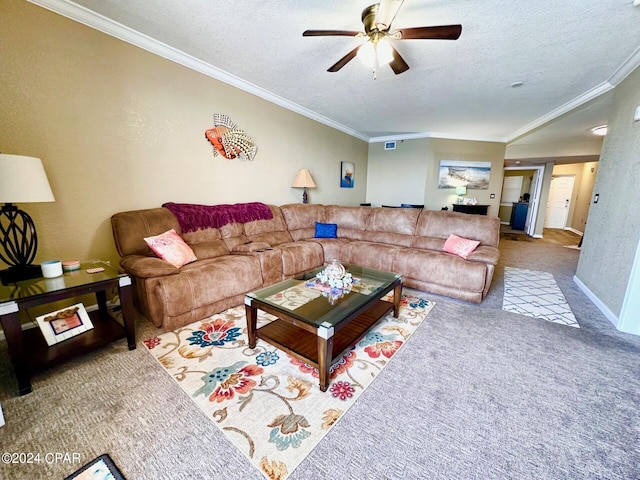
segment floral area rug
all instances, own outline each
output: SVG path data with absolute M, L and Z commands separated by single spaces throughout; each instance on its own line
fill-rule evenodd
M 248 347 L 244 306 L 235 307 L 207 319 L 144 341 L 149 351 L 190 397 L 221 430 L 232 443 L 237 446 L 268 479 L 284 480 L 312 450 L 375 378 L 423 321 L 435 304 L 417 296 L 402 295 L 399 318 L 388 315 L 379 321 L 373 329 L 330 369 L 330 385 L 325 393 L 319 389 L 317 369 L 258 339 L 255 350 Z M 258 328 L 276 317 L 259 311 Z

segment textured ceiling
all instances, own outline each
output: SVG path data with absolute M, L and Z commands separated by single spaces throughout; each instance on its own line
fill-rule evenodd
M 209 74 L 366 140 L 428 136 L 522 143 L 576 141 L 590 139 L 589 128 L 605 122 L 612 89 L 640 63 L 640 8 L 634 7 L 632 0 L 475 0 L 406 0 L 392 24 L 394 28 L 462 23 L 462 34 L 457 41 L 427 40 L 394 41 L 396 47 L 411 68 L 397 77 L 388 66 L 378 69 L 377 78 L 356 58 L 335 74 L 325 70 L 364 40 L 350 37 L 301 37 L 305 29 L 362 30 L 361 12 L 372 0 L 353 0 L 232 2 L 217 0 L 143 0 L 77 0 L 75 4 L 62 0 L 29 0 L 125 39 L 154 51 L 170 51 L 169 58 L 188 58 L 187 64 L 197 62 Z M 523 82 L 522 86 L 512 87 L 513 82 Z

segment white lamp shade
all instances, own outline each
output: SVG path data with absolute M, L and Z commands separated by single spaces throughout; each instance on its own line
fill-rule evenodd
M 309 169 L 300 169 L 297 174 L 291 187 L 298 188 L 316 188 L 316 185 L 310 173 Z
M 456 187 L 455 192 L 458 195 L 466 195 L 467 191 L 467 190 L 466 186 L 458 186 L 460 187 Z
M 16 155 L 0 154 L 0 203 L 21 203 L 54 202 L 55 200 L 40 158 Z

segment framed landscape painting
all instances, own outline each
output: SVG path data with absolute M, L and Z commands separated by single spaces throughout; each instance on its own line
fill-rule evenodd
M 453 188 L 461 186 L 465 186 L 469 189 L 488 189 L 489 185 L 491 169 L 491 162 L 477 161 L 441 160 L 439 169 L 438 186 L 439 189 L 448 188 Z

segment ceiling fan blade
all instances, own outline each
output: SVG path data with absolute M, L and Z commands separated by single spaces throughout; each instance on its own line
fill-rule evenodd
M 343 57 L 326 71 L 331 72 L 336 72 L 338 71 L 354 58 L 355 58 L 360 47 L 356 47 Z
M 397 14 L 404 0 L 380 0 L 378 10 L 375 21 L 375 25 L 384 25 L 379 30 L 386 30 L 390 27 L 392 22 Z
M 356 36 L 362 33 L 357 31 L 335 30 L 305 30 L 302 35 L 305 36 Z
M 396 75 L 400 74 L 406 71 L 410 68 L 409 66 L 396 49 L 392 45 L 393 56 L 393 60 L 388 64 L 392 69 Z
M 456 24 L 458 25 L 449 25 L 425 27 L 418 27 L 399 29 L 397 30 L 400 34 L 400 39 L 404 40 L 407 39 L 434 39 L 455 40 L 459 38 L 462 30 L 462 25 Z

